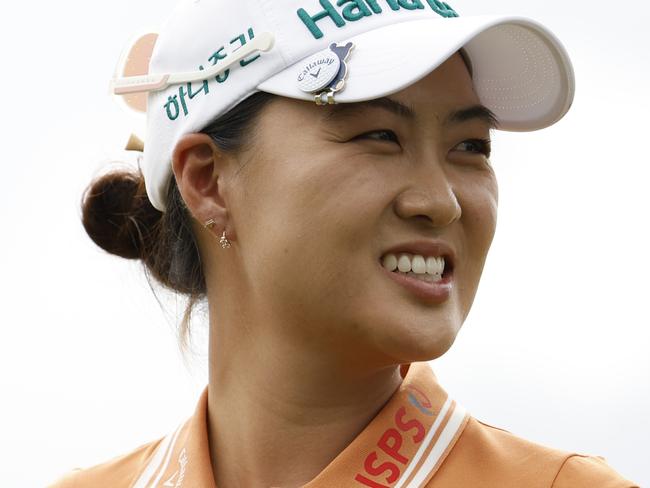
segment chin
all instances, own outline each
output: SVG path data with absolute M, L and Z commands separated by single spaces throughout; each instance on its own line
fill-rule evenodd
M 392 330 L 398 335 L 391 335 L 385 336 L 380 346 L 384 353 L 393 358 L 397 358 L 398 362 L 403 363 L 417 362 L 434 360 L 445 354 L 452 346 L 456 339 L 460 327 L 449 324 L 433 328 L 429 326 L 427 329 L 421 328 L 404 330 L 393 326 Z
M 456 335 L 455 333 L 453 336 L 430 343 L 417 344 L 417 348 L 411 356 L 410 362 L 431 361 L 443 356 L 452 346 L 455 341 Z

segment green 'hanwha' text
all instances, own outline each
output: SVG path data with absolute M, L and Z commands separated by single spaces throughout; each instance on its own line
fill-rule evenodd
M 410 10 L 425 9 L 424 2 L 435 12 L 443 17 L 458 17 L 457 13 L 447 3 L 437 0 L 412 0 L 386 0 L 382 1 L 376 0 L 337 0 L 336 5 L 343 8 L 341 12 L 328 0 L 318 0 L 323 10 L 314 14 L 310 14 L 303 8 L 297 9 L 297 15 L 315 38 L 319 39 L 323 37 L 322 22 L 319 27 L 317 23 L 329 17 L 337 28 L 345 27 L 346 21 L 354 22 L 376 14 L 381 14 L 383 10 L 380 3 L 394 11 L 402 9 Z

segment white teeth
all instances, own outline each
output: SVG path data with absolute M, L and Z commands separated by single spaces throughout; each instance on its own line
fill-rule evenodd
M 444 271 L 444 259 L 442 258 L 428 257 L 426 261 L 426 272 L 431 275 L 440 274 Z
M 442 276 L 440 275 L 421 274 L 417 274 L 413 272 L 408 272 L 407 276 L 427 282 L 432 283 L 437 282 L 442 280 Z
M 382 262 L 383 267 L 390 271 L 399 271 L 403 273 L 409 273 L 419 275 L 425 275 L 442 276 L 444 269 L 445 262 L 443 257 L 427 257 L 425 261 L 425 256 L 417 255 L 412 255 L 405 253 L 400 253 L 399 257 L 394 254 L 387 254 L 383 257 Z
M 399 271 L 406 273 L 411 271 L 411 261 L 409 257 L 409 256 L 403 254 L 399 257 L 398 262 L 398 267 Z
M 398 262 L 397 257 L 393 254 L 388 254 L 383 257 L 382 263 L 383 267 L 390 271 L 394 271 L 398 266 Z
M 424 257 L 419 255 L 415 255 L 417 256 L 414 256 L 411 264 L 412 271 L 417 274 L 425 274 L 427 271 L 427 266 Z

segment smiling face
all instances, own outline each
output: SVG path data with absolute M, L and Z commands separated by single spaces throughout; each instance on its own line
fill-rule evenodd
M 219 254 L 218 259 L 236 259 L 237 274 L 224 273 L 222 287 L 230 280 L 240 280 L 236 288 L 246 290 L 238 305 L 261 326 L 254 332 L 263 344 L 277 340 L 331 359 L 384 365 L 434 359 L 449 349 L 470 310 L 496 226 L 498 189 L 495 174 L 485 153 L 490 151 L 481 140 L 489 139 L 490 120 L 480 106 L 461 56 L 455 55 L 433 72 L 408 88 L 379 101 L 319 107 L 313 103 L 277 97 L 261 114 L 255 132 L 254 147 L 241 155 L 241 169 L 230 183 L 227 200 L 230 223 L 236 231 L 236 257 Z M 430 303 L 391 278 L 381 267 L 381 258 L 389 248 L 405 243 L 432 239 L 445 241 L 455 252 L 451 294 L 443 303 Z

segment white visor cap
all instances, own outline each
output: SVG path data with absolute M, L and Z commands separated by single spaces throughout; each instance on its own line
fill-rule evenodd
M 316 0 L 182 0 L 157 37 L 150 60 L 146 88 L 131 91 L 147 91 L 147 126 L 144 153 L 140 163 L 148 196 L 154 207 L 165 212 L 168 185 L 172 176 L 171 157 L 176 144 L 183 135 L 199 131 L 255 92 L 262 91 L 287 97 L 320 103 L 352 103 L 386 96 L 401 90 L 422 79 L 460 49 L 464 49 L 472 68 L 474 88 L 480 101 L 498 117 L 499 129 L 509 131 L 534 131 L 552 125 L 564 116 L 572 104 L 575 85 L 573 69 L 567 52 L 555 35 L 533 19 L 511 16 L 459 16 L 450 5 L 437 0 Z M 143 79 L 115 79 L 112 87 L 142 84 Z M 191 78 L 200 71 L 210 74 L 208 79 Z M 265 46 L 244 56 L 245 49 L 253 49 L 256 44 Z M 340 63 L 339 69 L 328 66 L 331 61 Z M 325 75 L 324 84 L 313 79 Z M 215 75 L 215 70 L 230 68 Z

